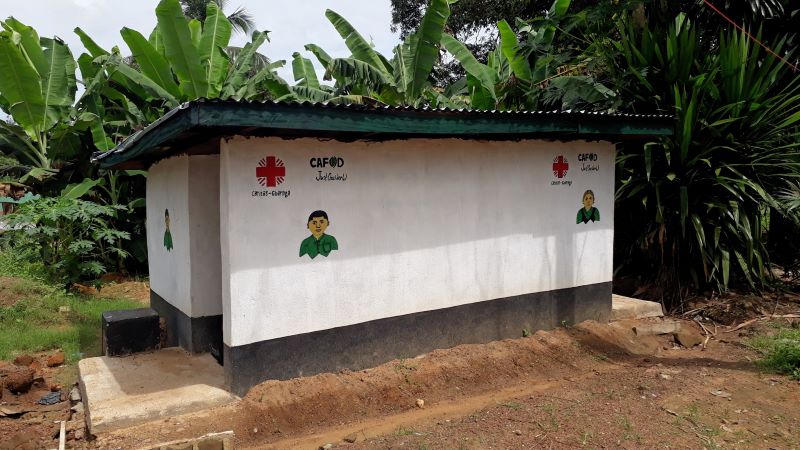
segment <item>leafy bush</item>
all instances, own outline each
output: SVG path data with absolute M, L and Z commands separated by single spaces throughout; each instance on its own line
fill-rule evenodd
M 116 205 L 100 205 L 92 202 L 62 197 L 55 198 L 42 198 L 22 203 L 14 214 L 6 216 L 7 225 L 12 230 L 6 232 L 11 249 L 33 250 L 51 279 L 69 285 L 81 280 L 97 278 L 118 261 L 129 256 L 122 246 L 124 242 L 130 240 L 130 234 L 113 228 L 110 224 L 111 219 L 120 211 L 126 211 L 127 207 Z
M 653 275 L 668 300 L 677 299 L 690 280 L 696 289 L 712 288 L 723 291 L 735 282 L 745 282 L 753 289 L 764 285 L 769 257 L 764 241 L 771 211 L 782 211 L 776 197 L 785 187 L 784 180 L 800 178 L 800 84 L 788 68 L 738 32 L 723 32 L 712 50 L 705 49 L 695 26 L 681 14 L 669 27 L 637 29 L 632 23 L 619 26 L 620 41 L 607 40 L 606 56 L 618 91 L 631 101 L 630 106 L 638 112 L 656 112 L 674 114 L 677 120 L 675 134 L 640 146 L 623 146 L 618 156 L 617 244 L 618 265 Z M 775 50 L 783 51 L 779 42 Z

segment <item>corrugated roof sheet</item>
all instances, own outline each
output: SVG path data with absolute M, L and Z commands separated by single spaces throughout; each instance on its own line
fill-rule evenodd
M 620 118 L 644 118 L 673 119 L 671 115 L 623 113 L 613 113 L 578 110 L 558 110 L 542 111 L 510 110 L 506 111 L 498 110 L 485 110 L 462 108 L 458 109 L 446 108 L 433 108 L 426 106 L 422 107 L 385 105 L 377 103 L 351 104 L 333 104 L 325 102 L 297 101 L 286 102 L 282 101 L 278 102 L 272 100 L 260 101 L 239 101 L 212 99 L 200 99 L 185 104 L 193 103 L 226 104 L 232 103 L 239 104 L 249 104 L 272 105 L 320 108 L 324 109 L 387 112 L 397 111 L 431 113 L 452 113 L 476 115 L 508 115 L 531 116 L 551 115 L 572 116 L 578 115 L 597 116 Z
M 175 143 L 201 128 L 208 137 L 216 130 L 221 134 L 236 134 L 244 130 L 251 134 L 253 130 L 272 131 L 277 135 L 290 130 L 295 135 L 325 133 L 334 138 L 338 135 L 360 136 L 370 139 L 387 138 L 406 138 L 418 136 L 515 139 L 540 137 L 573 138 L 596 138 L 615 136 L 643 136 L 672 134 L 673 119 L 670 115 L 613 113 L 589 111 L 511 111 L 458 109 L 384 105 L 380 104 L 338 104 L 309 102 L 241 101 L 200 99 L 183 104 L 167 113 L 144 129 L 134 133 L 109 152 L 93 154 L 92 161 L 107 167 L 142 159 L 154 160 L 150 151 L 166 144 Z M 159 158 L 170 156 L 160 151 Z

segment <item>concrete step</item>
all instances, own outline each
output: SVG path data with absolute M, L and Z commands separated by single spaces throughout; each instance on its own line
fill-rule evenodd
M 195 412 L 235 402 L 240 399 L 225 389 L 223 368 L 208 354 L 196 355 L 190 354 L 179 348 L 169 348 L 147 353 L 139 353 L 124 357 L 99 357 L 83 359 L 79 363 L 79 378 L 89 431 L 93 434 L 110 431 L 172 416 Z
M 638 319 L 652 317 L 663 317 L 663 311 L 660 303 L 637 299 L 614 294 L 612 296 L 612 311 L 611 320 Z

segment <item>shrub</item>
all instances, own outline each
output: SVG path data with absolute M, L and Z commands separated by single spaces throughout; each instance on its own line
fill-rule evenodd
M 80 280 L 95 279 L 118 261 L 129 256 L 121 245 L 130 238 L 129 233 L 114 229 L 110 224 L 110 220 L 127 207 L 116 205 L 100 205 L 93 202 L 61 197 L 54 198 L 40 198 L 20 204 L 16 212 L 6 217 L 7 225 L 10 229 L 4 236 L 11 250 L 18 249 L 24 254 L 35 255 L 44 266 L 46 274 L 54 281 L 61 282 L 68 286 Z
M 658 112 L 676 115 L 676 133 L 641 146 L 623 145 L 618 155 L 617 228 L 617 265 L 628 271 L 651 275 L 664 292 L 669 307 L 689 282 L 696 289 L 724 290 L 738 282 L 756 290 L 765 285 L 769 255 L 764 241 L 771 211 L 783 212 L 776 198 L 785 187 L 785 180 L 796 180 L 800 175 L 800 128 L 800 81 L 791 74 L 790 69 L 739 32 L 723 32 L 709 49 L 689 19 L 680 14 L 669 27 L 637 29 L 633 24 L 622 24 L 619 41 L 608 41 L 605 55 L 617 89 L 636 112 Z M 783 42 L 777 42 L 776 51 L 782 51 Z

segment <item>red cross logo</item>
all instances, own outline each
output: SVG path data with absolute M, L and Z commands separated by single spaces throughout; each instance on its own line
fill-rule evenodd
M 268 187 L 274 187 L 281 184 L 284 180 L 286 175 L 286 168 L 283 161 L 273 156 L 267 156 L 260 160 L 257 168 L 256 169 L 256 176 L 260 185 Z
M 569 168 L 568 160 L 562 155 L 560 155 L 553 159 L 553 163 L 552 167 L 554 176 L 558 178 L 564 178 L 566 175 Z

